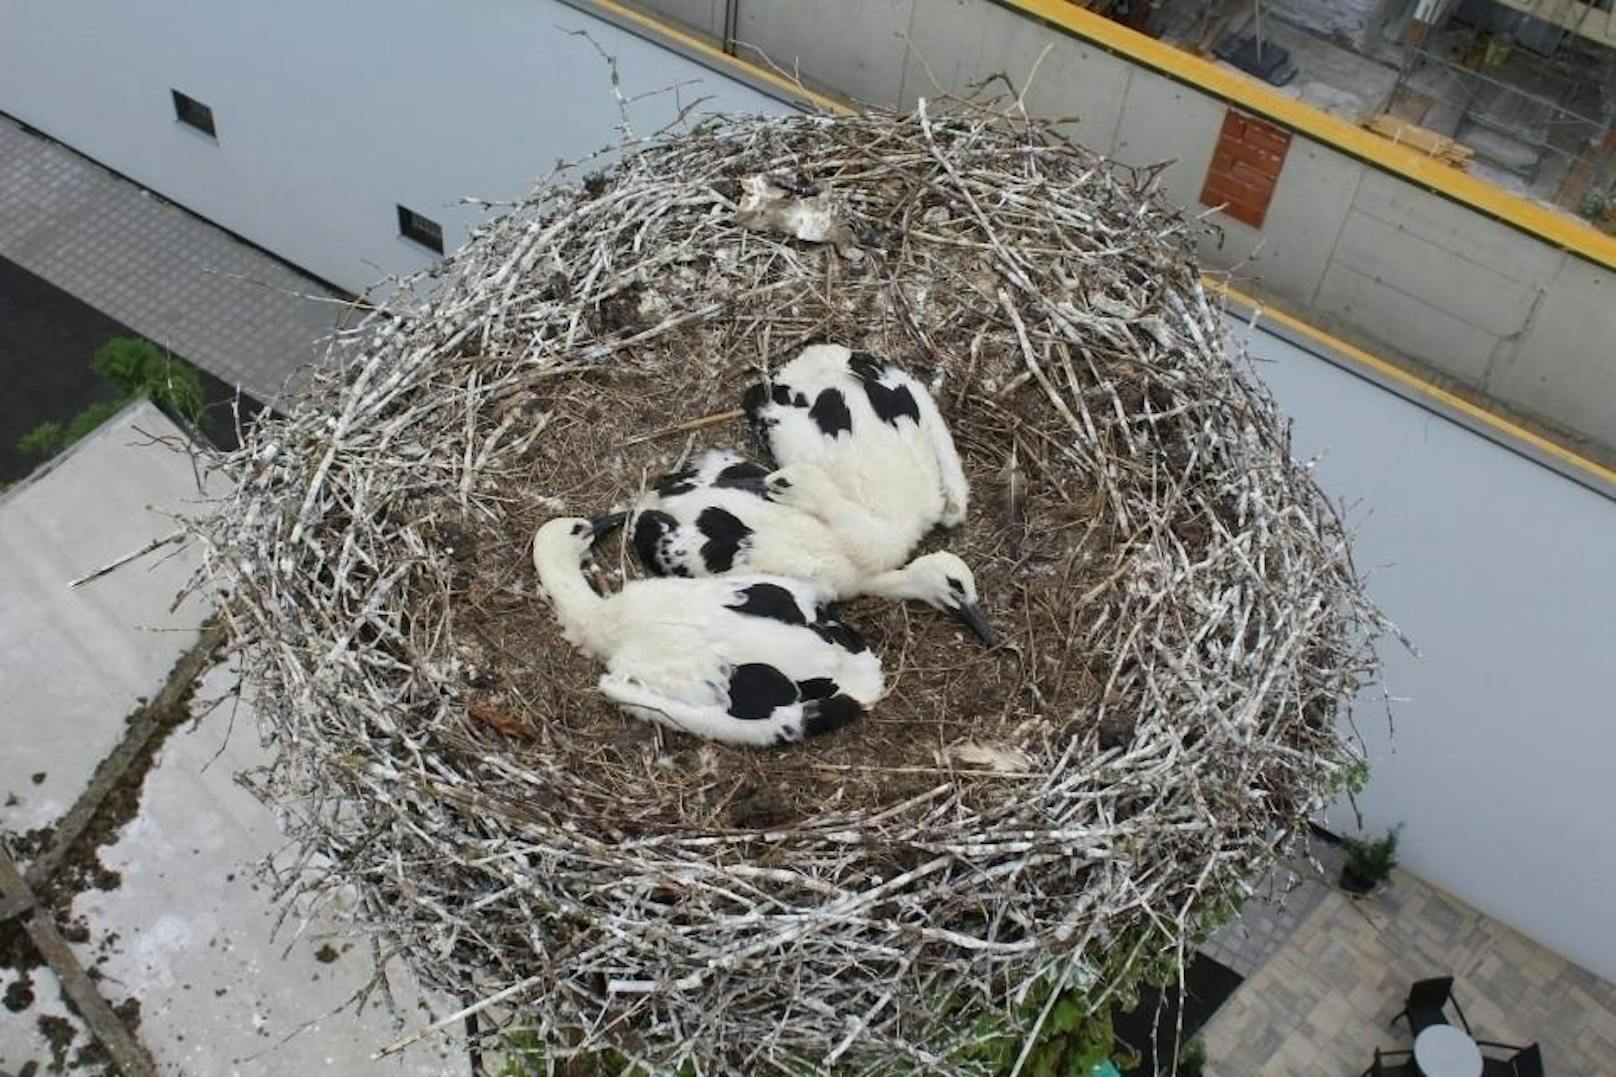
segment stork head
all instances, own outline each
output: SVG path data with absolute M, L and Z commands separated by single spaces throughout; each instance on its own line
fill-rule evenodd
M 996 642 L 996 634 L 977 605 L 978 597 L 973 573 L 962 559 L 947 551 L 939 551 L 916 558 L 900 571 L 905 578 L 906 597 L 914 598 L 953 615 L 966 625 L 977 637 L 990 646 Z
M 536 532 L 533 543 L 533 556 L 536 566 L 545 563 L 580 563 L 599 539 L 623 523 L 627 515 L 622 511 L 592 519 L 559 517 L 546 522 Z

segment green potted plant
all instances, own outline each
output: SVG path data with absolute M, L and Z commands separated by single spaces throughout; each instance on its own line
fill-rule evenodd
M 1340 884 L 1343 890 L 1353 894 L 1367 894 L 1385 882 L 1397 863 L 1397 851 L 1402 823 L 1387 831 L 1383 837 L 1372 839 L 1345 839 L 1344 844 L 1347 851 L 1347 859 L 1341 871 Z

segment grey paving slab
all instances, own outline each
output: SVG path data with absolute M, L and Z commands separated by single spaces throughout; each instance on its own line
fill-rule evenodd
M 50 468 L 0 495 L 0 744 L 0 825 L 15 834 L 53 822 L 75 801 L 97 764 L 121 738 L 125 716 L 160 684 L 174 661 L 190 644 L 206 611 L 194 601 L 168 609 L 196 565 L 189 556 L 155 558 L 70 591 L 68 582 L 175 529 L 173 521 L 151 507 L 155 503 L 175 509 L 196 496 L 192 469 L 186 457 L 151 443 L 147 435 L 176 436 L 180 433 L 154 406 L 143 402 L 130 407 L 73 448 Z
M 1330 890 L 1330 881 L 1338 874 L 1342 858 L 1341 850 L 1323 843 L 1316 843 L 1310 853 L 1280 863 L 1254 884 L 1252 893 L 1236 918 L 1216 931 L 1198 950 L 1244 977 L 1250 978 L 1285 944 L 1291 934 Z
M 1209 1073 L 1223 1077 L 1290 1077 L 1297 1074 L 1345 1074 L 1362 1072 L 1375 1049 L 1408 1050 L 1409 1035 L 1405 1026 L 1390 1027 L 1412 981 L 1431 976 L 1454 975 L 1455 993 L 1477 1038 L 1513 1044 L 1541 1043 L 1546 1073 L 1606 1075 L 1616 1054 L 1616 984 L 1605 982 L 1424 880 L 1398 870 L 1386 892 L 1358 901 L 1327 891 L 1280 947 L 1209 1023 L 1205 1031 Z
M 268 255 L 55 142 L 30 133 L 8 118 L 0 116 L 0 253 L 145 336 L 266 402 L 273 400 L 294 370 L 320 356 L 320 341 L 330 333 L 346 309 L 330 290 Z
M 354 1001 L 373 973 L 368 948 L 352 945 L 338 910 L 311 910 L 289 917 L 277 932 L 270 886 L 255 868 L 284 847 L 272 811 L 235 780 L 237 774 L 266 762 L 246 701 L 231 723 L 229 706 L 216 707 L 198 725 L 171 738 L 144 787 L 140 812 L 116 844 L 101 850 L 102 863 L 122 876 L 119 888 L 82 893 L 73 909 L 90 927 L 92 941 L 80 947 L 82 960 L 94 961 L 108 984 L 141 1000 L 141 1037 L 165 1074 L 313 1074 L 442 1077 L 470 1073 L 466 1050 L 453 1036 L 431 1039 L 383 1062 L 370 1061 L 374 1051 L 457 1007 L 426 1008 L 407 975 L 395 968 L 391 981 L 396 1014 L 376 991 L 361 1005 Z M 204 681 L 196 696 L 199 707 L 227 694 L 234 678 L 222 667 Z
M 379 992 L 361 1007 L 353 999 L 372 976 L 368 949 L 352 945 L 341 909 L 298 909 L 276 928 L 280 908 L 256 868 L 273 855 L 288 856 L 272 811 L 236 780 L 239 773 L 264 763 L 249 705 L 207 707 L 230 686 L 228 670 L 218 670 L 195 693 L 192 722 L 171 734 L 141 786 L 138 812 L 96 856 L 104 872 L 61 916 L 81 963 L 99 973 L 102 993 L 115 1007 L 139 1001 L 139 1035 L 166 1074 L 270 1076 L 279 1074 L 458 1075 L 469 1073 L 465 1049 L 451 1037 L 430 1039 L 385 1062 L 371 1062 L 372 1052 L 456 1007 L 446 1000 L 429 1012 L 401 968 L 389 977 L 398 1011 L 386 1007 Z M 0 827 L 12 835 L 53 822 L 79 797 L 98 763 L 116 746 L 138 698 L 156 695 L 176 658 L 193 644 L 205 611 L 195 600 L 168 608 L 196 564 L 190 552 L 134 562 L 76 591 L 67 582 L 174 530 L 163 510 L 198 509 L 195 481 L 186 457 L 152 444 L 149 435 L 174 436 L 179 432 L 150 404 L 129 407 L 57 462 L 0 497 Z M 100 1072 L 89 1035 L 66 1008 L 49 968 L 20 969 L 0 960 L 0 1073 Z

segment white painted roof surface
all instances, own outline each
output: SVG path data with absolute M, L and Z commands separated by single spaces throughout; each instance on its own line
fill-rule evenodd
M 73 908 L 90 922 L 93 939 L 118 935 L 101 969 L 115 989 L 142 999 L 141 1039 L 166 1072 L 190 1075 L 406 1075 L 412 1077 L 470 1074 L 465 1047 L 454 1037 L 429 1039 L 386 1061 L 371 1062 L 373 1052 L 459 1007 L 457 1002 L 428 1013 L 401 968 L 391 981 L 400 1015 L 390 1014 L 380 990 L 372 993 L 358 1014 L 352 999 L 372 974 L 369 946 L 344 935 L 342 918 L 329 912 L 287 918 L 276 936 L 271 888 L 252 866 L 284 845 L 272 813 L 234 778 L 237 773 L 266 761 L 246 702 L 232 721 L 228 698 L 194 730 L 172 736 L 146 782 L 139 815 L 101 855 L 103 865 L 123 875 L 119 889 L 81 893 Z M 200 685 L 194 710 L 227 693 L 235 682 L 228 669 L 218 666 Z
M 180 431 L 155 407 L 144 401 L 124 410 L 44 469 L 0 495 L 0 744 L 0 804 L 13 795 L 21 802 L 0 808 L 0 826 L 15 833 L 52 823 L 73 804 L 99 762 L 121 739 L 125 719 L 140 698 L 155 694 L 175 660 L 191 645 L 206 610 L 193 600 L 171 614 L 168 608 L 195 566 L 194 557 L 148 558 L 77 589 L 67 583 L 175 529 L 176 523 L 149 508 L 153 503 L 179 508 L 199 497 L 187 457 L 148 443 L 148 435 L 181 437 Z
M 335 912 L 288 918 L 278 936 L 271 933 L 278 909 L 253 867 L 283 846 L 273 815 L 234 776 L 265 761 L 248 704 L 233 716 L 228 702 L 169 737 L 144 785 L 139 814 L 99 856 L 103 865 L 122 874 L 117 889 L 80 893 L 72 909 L 89 927 L 89 941 L 74 947 L 83 965 L 102 971 L 101 991 L 114 1005 L 133 995 L 141 1000 L 140 1038 L 166 1073 L 219 1075 L 342 1074 L 456 1075 L 470 1073 L 463 1047 L 449 1039 L 432 1039 L 383 1062 L 370 1062 L 372 1052 L 431 1020 L 403 975 L 393 979 L 405 1026 L 387 1012 L 378 991 L 358 1015 L 350 1001 L 371 975 L 367 947 L 348 948 Z M 146 434 L 179 437 L 178 428 L 144 402 L 127 409 L 56 462 L 0 496 L 0 801 L 0 827 L 13 834 L 56 821 L 74 803 L 101 759 L 119 742 L 127 714 L 161 687 L 174 661 L 192 645 L 206 610 L 194 598 L 171 613 L 168 606 L 195 566 L 195 551 L 166 548 L 73 591 L 67 583 L 176 528 L 158 509 L 196 509 L 197 484 L 187 457 L 151 443 Z M 35 1003 L 17 1014 L 0 1009 L 0 1072 L 15 1073 L 31 1060 L 46 1064 L 52 1057 L 39 1031 L 40 1016 L 66 1016 L 53 975 L 42 967 L 31 972 Z M 223 668 L 212 671 L 196 694 L 194 714 L 233 685 Z M 81 1026 L 68 1061 L 88 1040 Z M 17 977 L 0 968 L 0 993 Z

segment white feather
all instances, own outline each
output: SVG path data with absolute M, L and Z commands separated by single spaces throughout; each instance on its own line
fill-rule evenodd
M 805 349 L 776 373 L 773 381 L 788 388 L 806 403 L 801 407 L 769 402 L 760 409 L 773 455 L 789 477 L 798 465 L 814 464 L 847 499 L 860 507 L 886 531 L 883 544 L 889 548 L 904 547 L 896 565 L 933 525 L 955 526 L 965 519 L 970 493 L 953 439 L 928 390 L 917 378 L 889 365 L 879 381 L 890 388 L 906 387 L 917 406 L 919 421 L 904 416 L 891 424 L 876 414 L 858 377 L 848 367 L 852 352 L 842 345 L 814 345 Z M 828 437 L 810 413 L 811 405 L 827 388 L 839 391 L 851 419 L 851 430 Z

